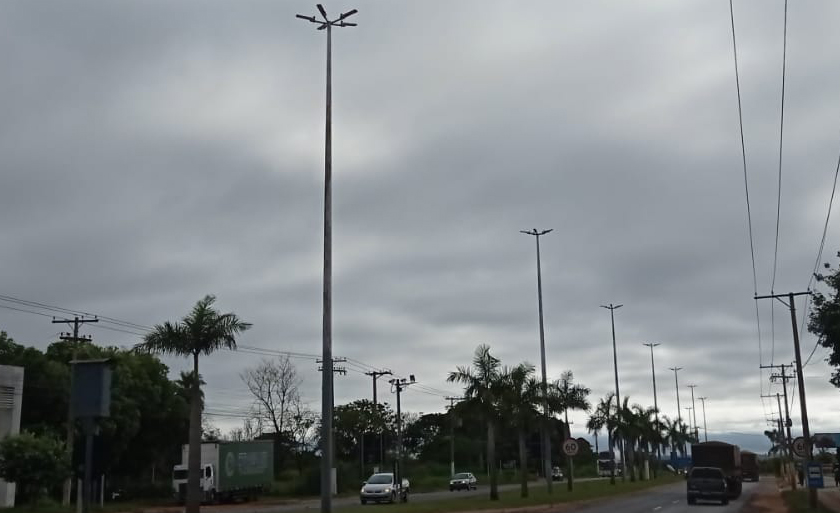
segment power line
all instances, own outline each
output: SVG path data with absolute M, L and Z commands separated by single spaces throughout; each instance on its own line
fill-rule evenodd
M 736 33 L 735 26 L 733 0 L 729 0 L 729 4 L 731 27 L 734 65 L 737 99 L 740 141 L 747 213 L 749 240 L 754 289 L 754 296 L 757 295 L 757 279 L 754 238 L 753 233 L 746 156 L 743 118 L 742 99 L 741 95 Z M 757 325 L 757 332 L 759 351 L 759 365 L 763 364 L 762 360 L 763 350 L 762 345 L 760 317 L 758 301 L 754 299 L 755 307 L 755 313 Z M 759 380 L 761 395 L 763 395 L 764 380 L 763 376 L 763 372 L 759 367 Z M 763 399 L 761 404 L 764 405 Z
M 816 279 L 816 273 L 823 253 L 830 217 L 832 211 L 838 177 L 840 170 L 840 154 L 839 154 L 834 176 L 832 190 L 820 243 L 808 284 L 807 290 L 810 290 L 814 280 Z M 810 295 L 806 297 L 805 307 L 803 310 L 803 316 L 800 331 L 804 331 L 804 325 L 807 318 L 810 306 Z M 810 354 L 803 367 L 807 366 L 818 346 L 820 341 L 818 337 Z
M 787 20 L 788 2 L 785 0 L 784 6 L 783 51 L 780 116 L 779 156 L 778 171 L 777 202 L 777 211 L 775 233 L 773 268 L 771 284 L 771 294 L 775 294 L 775 285 L 777 270 L 777 263 L 780 225 L 780 213 L 782 182 L 783 142 L 786 72 L 786 53 L 787 31 Z M 772 338 L 771 353 L 771 365 L 773 364 L 775 347 L 775 324 L 774 320 L 775 302 L 771 302 L 771 334 Z

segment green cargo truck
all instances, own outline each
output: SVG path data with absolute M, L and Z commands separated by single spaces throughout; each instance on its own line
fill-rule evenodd
M 711 441 L 691 445 L 691 461 L 692 467 L 709 467 L 721 469 L 726 480 L 728 493 L 730 498 L 736 498 L 740 496 L 742 489 L 741 454 L 738 446 L 723 442 Z
M 201 447 L 201 472 L 200 487 L 203 494 L 203 501 L 208 503 L 229 500 L 239 497 L 252 498 L 270 487 L 273 479 L 273 442 L 260 440 L 241 442 L 221 442 L 203 443 Z M 182 463 L 174 466 L 172 484 L 175 497 L 183 502 L 186 497 L 189 449 L 186 444 L 182 448 Z

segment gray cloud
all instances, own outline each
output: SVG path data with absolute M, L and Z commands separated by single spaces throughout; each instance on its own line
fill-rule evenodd
M 599 397 L 613 388 L 610 330 L 606 302 L 626 303 L 616 317 L 622 393 L 643 404 L 652 404 L 648 351 L 640 343 L 655 340 L 660 407 L 671 417 L 677 410 L 670 366 L 684 366 L 679 379 L 709 397 L 707 417 L 714 430 L 760 431 L 774 403 L 757 397 L 774 389 L 759 380 L 758 364 L 792 359 L 788 312 L 775 308 L 775 344 L 770 333 L 770 303 L 761 303 L 762 353 L 758 351 L 737 119 L 728 11 L 702 2 L 602 2 L 571 6 L 544 1 L 518 6 L 490 2 L 338 3 L 328 9 L 360 8 L 358 29 L 336 31 L 334 42 L 334 191 L 335 353 L 418 378 L 428 387 L 458 393 L 444 378 L 456 365 L 467 364 L 477 343 L 489 343 L 505 363 L 539 362 L 533 239 L 518 233 L 519 229 L 553 227 L 542 243 L 549 375 L 569 369 Z M 324 37 L 292 16 L 315 8 L 307 3 L 150 2 L 114 5 L 90 1 L 67 6 L 54 2 L 7 2 L 0 7 L 0 106 L 0 216 L 3 228 L 1 293 L 150 325 L 181 316 L 206 292 L 255 325 L 242 343 L 277 350 L 320 353 Z M 837 157 L 840 77 L 831 50 L 840 44 L 831 23 L 838 6 L 822 2 L 790 9 L 785 151 L 777 292 L 805 288 L 817 248 Z M 781 5 L 736 5 L 759 292 L 769 292 L 774 238 L 781 55 Z M 210 404 L 243 409 L 249 401 L 237 374 L 260 357 L 245 353 L 212 355 L 203 362 Z M 836 425 L 829 409 L 834 395 L 820 348 L 806 374 L 815 427 Z M 59 328 L 40 317 L 0 308 L 0 326 L 20 341 L 44 347 Z M 370 395 L 370 380 L 355 365 L 336 390 L 340 401 Z M 313 360 L 299 359 L 307 399 L 318 402 L 320 377 Z M 406 397 L 406 408 L 426 412 L 443 409 L 443 399 L 417 390 Z M 98 342 L 131 345 L 137 336 L 91 328 Z M 829 230 L 826 260 L 840 243 L 835 230 Z M 815 340 L 803 333 L 803 351 L 809 352 Z M 187 362 L 169 359 L 174 372 Z

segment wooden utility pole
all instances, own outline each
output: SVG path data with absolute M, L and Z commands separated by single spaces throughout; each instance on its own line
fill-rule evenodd
M 806 454 L 803 460 L 803 469 L 807 483 L 808 467 L 812 459 L 812 445 L 807 410 L 804 379 L 802 371 L 802 363 L 799 336 L 797 324 L 795 304 L 795 296 L 806 295 L 811 295 L 810 291 L 796 293 L 790 292 L 787 294 L 774 294 L 763 296 L 755 296 L 755 299 L 775 299 L 779 301 L 789 308 L 792 325 L 797 382 L 799 389 L 800 408 L 802 423 L 802 430 L 805 443 Z M 817 509 L 817 489 L 809 486 L 809 505 L 810 509 Z M 787 297 L 789 303 L 786 303 L 780 298 Z
M 366 372 L 365 374 L 372 377 L 373 383 L 373 401 L 375 406 L 379 405 L 377 404 L 377 378 L 387 375 L 392 375 L 392 372 L 389 370 L 383 370 L 381 371 L 376 371 Z M 380 446 L 379 457 L 379 461 L 380 467 L 384 464 L 384 437 L 382 432 L 380 432 L 379 437 Z
M 52 319 L 52 324 L 72 324 L 73 329 L 73 333 L 60 333 L 60 339 L 71 343 L 72 351 L 72 360 L 78 359 L 78 344 L 81 342 L 88 342 L 93 339 L 89 336 L 79 336 L 79 330 L 80 326 L 86 323 L 99 323 L 98 318 L 88 318 L 76 316 L 72 319 Z M 72 401 L 68 401 L 68 417 L 66 429 L 66 445 L 68 453 L 68 457 L 72 460 L 75 435 L 75 430 L 72 407 Z M 62 499 L 62 505 L 69 506 L 70 502 L 73 484 L 73 478 L 69 477 L 64 481 Z M 72 389 L 72 371 L 70 374 L 70 389 Z
M 455 426 L 456 422 L 455 418 L 454 405 L 457 402 L 463 400 L 463 398 L 457 397 L 445 397 L 445 400 L 450 401 L 449 410 L 451 418 L 450 441 L 450 477 L 452 478 L 455 473 Z

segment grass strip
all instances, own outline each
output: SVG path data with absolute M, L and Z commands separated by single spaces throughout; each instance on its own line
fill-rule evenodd
M 833 511 L 827 508 L 818 502 L 817 509 L 813 510 L 809 508 L 809 502 L 808 491 L 800 489 L 796 491 L 789 490 L 782 492 L 782 497 L 789 510 L 790 513 L 834 513 Z

